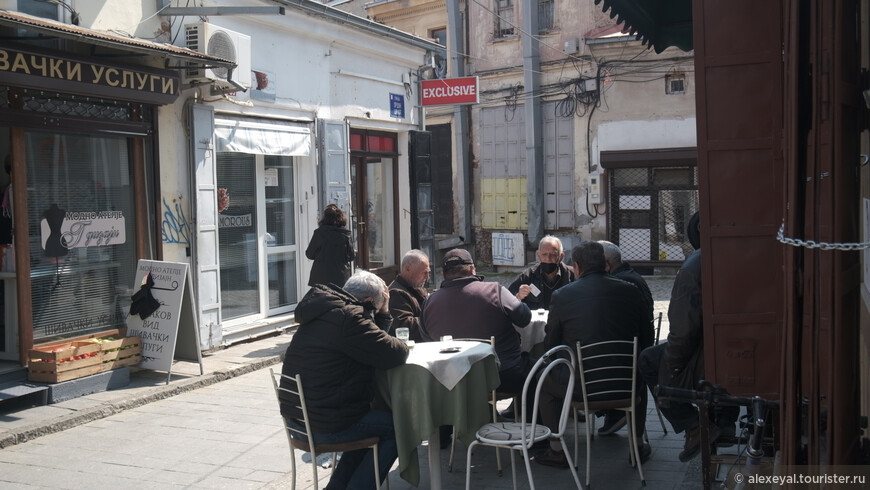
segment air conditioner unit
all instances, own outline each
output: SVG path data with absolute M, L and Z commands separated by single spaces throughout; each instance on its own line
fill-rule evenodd
M 214 25 L 207 22 L 200 22 L 185 25 L 185 36 L 187 48 L 213 56 L 236 62 L 238 66 L 232 71 L 231 80 L 246 89 L 251 86 L 251 45 L 250 36 Z M 215 83 L 225 88 L 234 87 L 228 78 L 229 69 L 221 66 L 211 68 L 197 68 L 187 69 L 185 81 L 192 84 L 205 83 Z

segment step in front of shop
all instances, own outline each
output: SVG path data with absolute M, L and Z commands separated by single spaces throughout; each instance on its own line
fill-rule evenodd
M 51 404 L 60 402 L 91 394 L 126 387 L 130 382 L 130 371 L 128 367 L 123 367 L 62 382 L 42 385 L 48 387 L 47 402 Z
M 27 380 L 27 367 L 18 366 L 11 369 L 7 369 L 0 373 L 0 411 L 9 408 L 19 407 L 23 404 L 39 406 L 48 404 L 48 393 L 49 387 L 41 383 L 32 383 Z

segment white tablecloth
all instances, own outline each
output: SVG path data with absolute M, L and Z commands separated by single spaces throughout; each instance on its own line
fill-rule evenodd
M 545 328 L 548 316 L 548 310 L 542 309 L 532 311 L 532 318 L 530 324 L 522 328 L 516 326 L 516 330 L 520 333 L 521 339 L 521 350 L 524 352 L 531 352 L 534 347 L 545 340 Z
M 423 367 L 432 373 L 435 378 L 448 389 L 452 389 L 468 372 L 474 363 L 493 353 L 492 347 L 487 343 L 472 341 L 454 341 L 442 342 L 423 342 L 415 343 L 406 362 Z M 438 352 L 447 347 L 458 347 L 460 352 L 446 353 Z

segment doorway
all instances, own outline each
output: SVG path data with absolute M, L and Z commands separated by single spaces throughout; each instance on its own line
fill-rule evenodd
M 398 210 L 396 182 L 397 167 L 396 134 L 367 131 L 351 130 L 351 202 L 352 212 L 350 218 L 357 254 L 355 266 L 373 272 L 389 282 L 397 275 L 398 240 Z
M 262 318 L 292 311 L 298 301 L 299 286 L 297 225 L 295 218 L 296 174 L 293 157 L 226 152 L 218 152 L 217 157 L 217 186 L 227 199 L 219 205 L 219 237 L 221 289 L 221 315 L 225 326 L 242 325 Z

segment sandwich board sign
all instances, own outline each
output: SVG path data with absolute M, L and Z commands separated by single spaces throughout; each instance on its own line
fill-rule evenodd
M 199 363 L 201 375 L 203 370 L 197 321 L 194 309 L 193 290 L 189 275 L 188 263 L 181 263 L 147 260 L 142 259 L 138 261 L 134 285 L 135 292 L 145 295 L 150 294 L 155 309 L 143 318 L 140 314 L 130 314 L 127 318 L 127 327 L 128 335 L 141 337 L 142 353 L 142 361 L 139 367 L 167 372 L 167 384 L 169 383 L 173 361 L 177 359 L 185 360 Z

